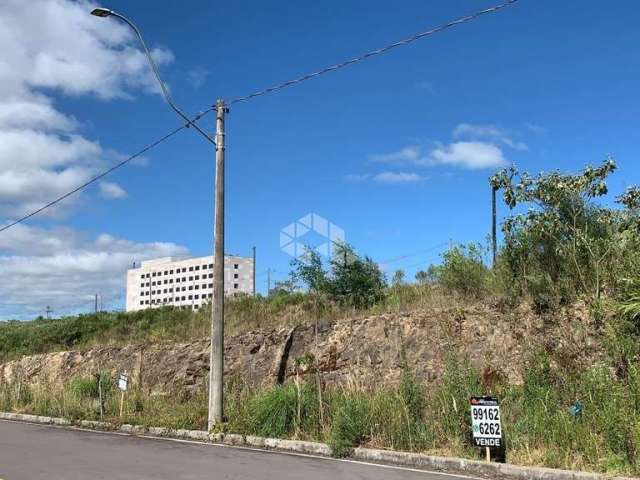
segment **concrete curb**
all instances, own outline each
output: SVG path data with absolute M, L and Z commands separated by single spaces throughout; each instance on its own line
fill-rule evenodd
M 613 477 L 601 474 L 537 467 L 527 467 L 508 464 L 492 463 L 458 458 L 430 456 L 424 454 L 365 448 L 360 447 L 353 450 L 350 459 L 365 462 L 396 465 L 429 470 L 453 472 L 492 478 L 505 478 L 523 480 L 634 480 L 624 477 Z M 332 454 L 328 445 L 315 442 L 277 439 L 233 434 L 209 433 L 205 431 L 180 429 L 176 430 L 159 427 L 146 427 L 137 425 L 125 424 L 118 426 L 109 423 L 85 420 L 73 422 L 63 418 L 0 412 L 0 419 L 63 426 L 76 426 L 89 429 L 118 432 L 131 435 L 184 439 L 208 442 L 233 446 L 240 446 L 307 454 L 327 457 Z

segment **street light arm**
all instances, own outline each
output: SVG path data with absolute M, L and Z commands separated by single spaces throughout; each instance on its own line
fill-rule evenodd
M 143 47 L 146 56 L 149 62 L 155 77 L 160 86 L 164 98 L 171 108 L 181 117 L 187 122 L 187 126 L 192 126 L 210 142 L 216 146 L 216 141 L 178 108 L 173 101 L 163 81 L 160 76 L 156 63 L 154 61 L 141 33 L 135 25 L 128 19 L 124 16 L 112 10 L 100 9 L 100 11 L 105 12 L 105 15 L 97 15 L 100 16 L 114 16 L 126 23 L 135 33 Z

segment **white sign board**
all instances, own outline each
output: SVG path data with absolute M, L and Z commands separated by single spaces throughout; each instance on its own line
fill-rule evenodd
M 119 376 L 118 381 L 118 388 L 123 391 L 127 391 L 128 383 L 129 379 L 127 374 L 122 372 Z
M 485 447 L 500 447 L 502 442 L 502 432 L 500 410 L 497 397 L 471 397 L 471 413 L 473 441 L 476 446 Z

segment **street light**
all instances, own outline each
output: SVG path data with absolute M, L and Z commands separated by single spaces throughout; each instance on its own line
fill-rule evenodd
M 90 13 L 95 16 L 104 18 L 113 16 L 124 22 L 134 31 L 143 47 L 146 56 L 160 87 L 165 100 L 176 113 L 187 122 L 187 126 L 192 126 L 211 143 L 215 145 L 215 208 L 214 231 L 214 282 L 211 329 L 210 379 L 209 388 L 208 429 L 212 429 L 214 425 L 223 421 L 223 386 L 224 364 L 224 172 L 225 150 L 225 114 L 229 111 L 223 100 L 217 100 L 215 108 L 217 113 L 216 124 L 216 135 L 214 139 L 181 111 L 174 103 L 165 85 L 160 76 L 156 65 L 138 28 L 128 19 L 115 11 L 104 8 L 96 8 Z

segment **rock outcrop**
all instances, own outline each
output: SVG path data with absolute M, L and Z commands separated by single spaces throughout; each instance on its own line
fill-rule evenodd
M 326 383 L 336 385 L 356 384 L 362 387 L 396 383 L 405 364 L 423 381 L 430 382 L 440 378 L 446 358 L 453 353 L 466 357 L 487 376 L 500 376 L 516 383 L 521 381 L 522 368 L 529 352 L 536 348 L 551 349 L 558 361 L 592 363 L 600 354 L 600 349 L 588 332 L 593 331 L 580 310 L 567 311 L 552 320 L 533 315 L 527 308 L 505 314 L 494 308 L 478 306 L 466 309 L 449 309 L 387 314 L 335 321 L 321 320 L 293 328 L 265 331 L 254 331 L 226 338 L 225 347 L 225 371 L 228 376 L 253 384 L 281 382 L 296 372 L 296 359 L 314 357 Z M 163 394 L 178 390 L 191 394 L 205 384 L 209 367 L 209 344 L 206 338 L 186 343 L 165 343 L 94 348 L 84 351 L 68 351 L 28 356 L 0 365 L 0 382 L 20 381 L 58 386 L 75 377 L 107 370 L 113 372 L 126 371 L 131 374 L 133 382 L 152 394 Z M 309 371 L 308 363 L 298 366 L 300 374 Z

